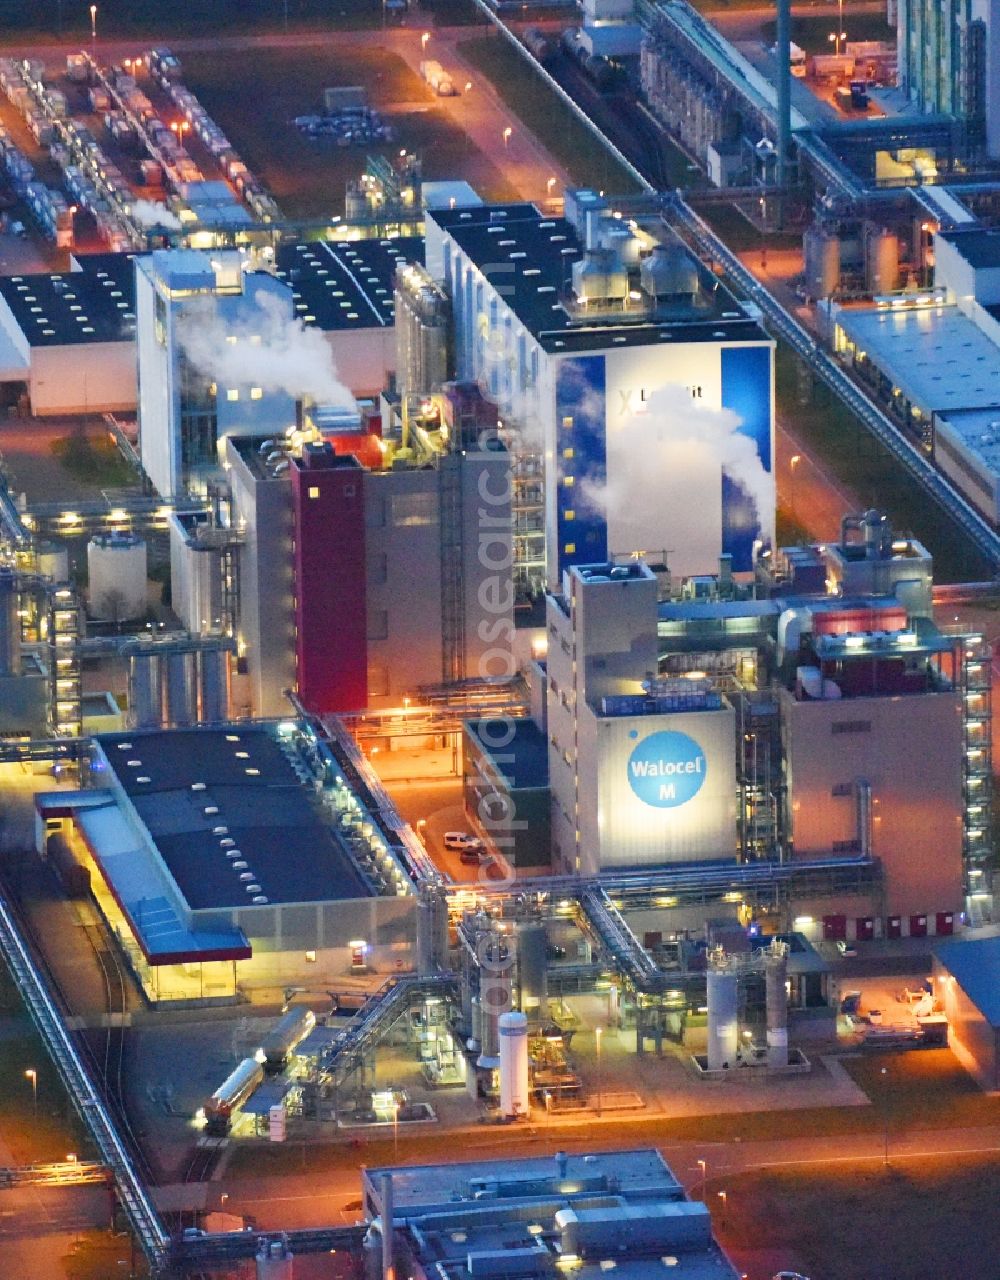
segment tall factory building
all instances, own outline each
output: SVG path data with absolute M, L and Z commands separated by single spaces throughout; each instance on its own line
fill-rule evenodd
M 668 584 L 640 560 L 601 562 L 564 571 L 562 591 L 547 595 L 547 732 L 554 864 L 560 871 L 592 874 L 602 869 L 684 863 L 783 863 L 797 883 L 797 910 L 814 913 L 830 941 L 951 933 L 962 909 L 975 921 L 989 915 L 989 836 L 992 779 L 989 645 L 981 633 L 938 626 L 932 616 L 932 559 L 919 542 L 894 536 L 884 516 L 870 511 L 844 520 L 841 537 L 829 543 L 762 555 L 753 587 L 737 582 L 724 558 L 715 573 Z
M 147 475 L 160 496 L 171 497 L 189 492 L 202 493 L 220 470 L 219 440 L 234 433 L 282 434 L 295 420 L 295 402 L 286 392 L 267 390 L 254 383 L 252 346 L 261 342 L 261 330 L 291 321 L 295 314 L 291 288 L 270 272 L 251 270 L 240 252 L 181 250 L 158 250 L 135 259 L 140 431 L 140 456 Z M 211 368 L 232 369 L 234 375 L 224 382 Z M 247 352 L 245 361 L 232 358 L 236 350 Z
M 393 410 L 383 401 L 383 419 L 369 420 L 361 431 L 320 433 L 296 446 L 246 437 L 227 440 L 227 458 L 234 500 L 233 523 L 241 530 L 239 648 L 251 684 L 254 713 L 280 714 L 285 689 L 296 688 L 307 710 L 320 714 L 399 706 L 420 690 L 510 674 L 512 638 L 510 461 L 495 435 L 477 429 L 490 415 L 475 388 L 448 387 L 423 414 L 409 416 L 405 437 L 401 420 L 382 428 Z
M 755 555 L 773 542 L 775 506 L 773 468 L 773 343 L 760 325 L 659 220 L 624 219 L 591 191 L 567 192 L 565 218 L 548 217 L 528 203 L 428 212 L 426 239 L 426 268 L 452 298 L 456 376 L 478 381 L 497 404 L 514 455 L 515 505 L 524 514 L 539 497 L 540 538 L 532 539 L 530 521 L 518 542 L 517 583 L 523 590 L 560 589 L 565 569 L 638 552 L 666 561 L 677 576 L 711 572 L 724 553 L 738 574 L 752 571 Z
M 984 145 L 991 158 L 1000 155 L 1000 101 L 996 92 L 1000 77 L 1000 3 L 995 0 L 897 0 L 896 14 L 899 87 L 922 112 L 955 116 L 965 124 L 971 141 Z
M 592 875 L 603 869 L 655 865 L 676 861 L 736 859 L 735 721 L 733 708 L 706 676 L 659 677 L 657 673 L 657 579 L 648 566 L 640 562 L 576 566 L 564 572 L 563 591 L 547 596 L 549 753 L 554 863 L 563 872 Z
M 402 397 L 422 396 L 440 388 L 448 380 L 451 311 L 447 295 L 420 264 L 406 264 L 397 267 L 394 289 L 395 330 L 397 347 L 396 364 L 397 389 Z

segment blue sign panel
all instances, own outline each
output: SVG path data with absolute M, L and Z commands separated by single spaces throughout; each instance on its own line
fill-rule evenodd
M 604 355 L 561 359 L 558 364 L 556 386 L 557 424 L 555 470 L 557 490 L 557 535 L 559 544 L 556 557 L 559 575 L 570 565 L 600 563 L 608 558 L 607 523 L 600 494 L 607 480 L 605 418 L 606 385 Z
M 647 736 L 633 749 L 628 762 L 628 780 L 634 794 L 644 803 L 653 807 L 672 808 L 685 804 L 696 796 L 704 784 L 707 768 L 705 753 L 695 740 L 686 734 L 676 731 L 660 731 Z

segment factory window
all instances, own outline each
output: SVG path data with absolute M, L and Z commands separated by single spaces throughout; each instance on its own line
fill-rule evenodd
M 563 457 L 566 459 L 572 459 L 574 456 L 574 451 L 573 447 L 568 447 L 563 450 Z
M 567 509 L 563 514 L 565 520 L 570 521 L 575 520 L 575 510 L 571 509 Z
M 311 499 L 318 499 L 320 496 L 320 490 L 318 486 L 310 486 L 308 490 L 308 497 Z
M 856 838 L 832 842 L 832 852 L 837 853 L 860 852 L 860 841 Z
M 575 477 L 571 475 L 563 476 L 562 482 L 564 487 L 572 487 L 575 483 Z
M 388 610 L 370 609 L 368 613 L 367 636 L 368 640 L 385 640 L 388 636 Z
M 386 554 L 382 554 L 369 558 L 369 583 L 372 585 L 384 585 L 387 581 L 387 565 L 388 563 Z
M 832 734 L 860 733 L 871 732 L 871 720 L 850 720 L 848 721 L 836 721 L 832 723 L 831 730 Z
M 844 797 L 852 795 L 854 786 L 850 783 L 835 784 L 831 791 L 832 797 Z
M 239 390 L 231 388 L 227 390 L 227 400 L 231 402 L 238 401 L 240 397 Z
M 255 386 L 250 388 L 250 396 L 251 400 L 261 400 L 263 393 L 261 387 Z
M 562 418 L 562 427 L 565 429 L 572 429 L 574 425 L 574 420 L 571 414 Z
M 161 346 L 166 346 L 166 326 L 167 310 L 165 300 L 157 294 L 154 300 L 154 332 L 157 344 Z
M 436 521 L 436 508 L 435 495 L 429 492 L 394 495 L 391 500 L 392 506 L 392 524 L 397 527 L 419 527 L 433 525 Z
M 317 959 L 317 954 L 315 950 L 307 950 L 305 953 L 305 959 L 307 963 L 315 963 Z
M 367 527 L 376 528 L 384 527 L 386 522 L 385 505 L 385 499 L 381 496 L 372 496 L 365 506 L 365 523 Z
M 576 543 L 565 543 L 564 546 L 564 553 L 568 555 L 573 555 L 576 551 Z
M 389 685 L 388 670 L 386 666 L 373 664 L 368 667 L 368 697 L 388 696 L 389 692 Z

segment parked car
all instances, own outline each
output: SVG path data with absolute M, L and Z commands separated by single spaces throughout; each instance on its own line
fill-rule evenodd
M 452 831 L 444 833 L 444 845 L 446 849 L 459 852 L 469 848 L 482 848 L 482 841 L 468 832 Z

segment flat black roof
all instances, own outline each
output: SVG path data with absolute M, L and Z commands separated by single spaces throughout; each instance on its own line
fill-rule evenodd
M 77 259 L 81 270 L 45 274 L 15 275 L 0 279 L 0 294 L 9 306 L 18 325 L 32 347 L 58 346 L 81 343 L 124 342 L 134 340 L 135 331 L 133 255 L 129 253 L 82 255 Z
M 275 265 L 278 276 L 291 286 L 297 316 L 307 325 L 326 331 L 391 327 L 394 321 L 393 284 L 397 264 L 424 261 L 424 238 L 413 236 L 339 243 L 307 241 L 285 243 L 277 247 Z M 79 271 L 13 276 L 0 279 L 0 295 L 6 300 L 22 332 L 32 347 L 129 341 L 135 338 L 135 282 L 133 258 L 139 256 L 128 252 L 78 255 Z
M 546 351 L 555 354 L 602 350 L 618 346 L 648 346 L 663 342 L 765 342 L 769 335 L 741 309 L 733 296 L 699 263 L 698 269 L 705 286 L 702 305 L 695 313 L 687 308 L 638 323 L 604 317 L 584 323 L 571 316 L 564 303 L 571 280 L 572 265 L 583 253 L 574 225 L 565 218 L 545 216 L 534 204 L 522 203 L 427 211 L 427 216 L 450 234 L 460 248 L 498 289 L 502 298 Z
M 504 720 L 502 738 L 504 745 L 501 752 L 503 763 L 497 763 L 492 750 L 487 744 L 490 737 L 495 735 L 495 720 L 487 718 L 467 722 L 467 727 L 486 756 L 492 760 L 498 773 L 504 775 L 511 790 L 548 786 L 548 745 L 546 736 L 531 719 L 524 718 Z M 485 742 L 479 731 L 482 725 L 494 727 L 488 730 Z
M 1000 267 L 1000 229 L 988 228 L 962 229 L 941 233 L 941 238 L 954 246 L 959 253 L 975 268 Z
M 276 727 L 234 725 L 220 728 L 104 734 L 96 738 L 191 909 L 252 907 L 248 883 L 256 884 L 271 904 L 330 901 L 370 897 L 371 892 L 334 832 L 321 817 L 281 748 Z M 250 881 L 239 878 L 245 869 L 253 874 Z M 246 862 L 246 868 L 233 867 L 235 861 Z
M 394 320 L 393 284 L 396 267 L 401 264 L 424 261 L 424 242 L 422 237 L 413 236 L 387 239 L 371 239 L 348 242 L 306 241 L 279 245 L 276 255 L 277 274 L 292 287 L 297 315 L 306 323 L 326 331 L 358 328 L 391 327 Z

